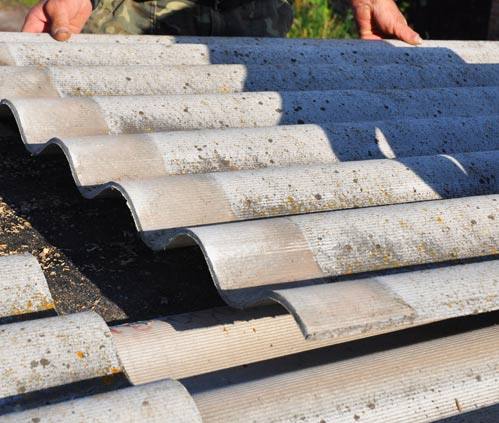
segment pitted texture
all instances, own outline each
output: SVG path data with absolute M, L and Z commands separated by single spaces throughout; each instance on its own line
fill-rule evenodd
M 198 38 L 103 35 L 74 37 L 69 43 L 56 43 L 41 35 L 0 35 L 0 65 L 0 90 L 16 119 L 28 150 L 37 153 L 58 145 L 66 155 L 79 188 L 88 198 L 118 189 L 126 199 L 143 239 L 155 250 L 197 242 L 204 253 L 217 288 L 227 302 L 239 308 L 276 300 L 292 313 L 234 312 L 224 318 L 188 315 L 112 328 L 126 374 L 139 383 L 173 375 L 209 380 L 211 392 L 197 398 L 206 421 L 357 421 L 414 421 L 447 416 L 497 401 L 493 371 L 497 347 L 481 336 L 467 338 L 475 352 L 449 340 L 399 354 L 367 355 L 354 363 L 343 360 L 338 367 L 319 366 L 313 359 L 298 374 L 284 370 L 276 380 L 269 376 L 276 368 L 297 358 L 315 357 L 312 349 L 452 318 L 477 322 L 468 315 L 498 311 L 497 283 L 498 231 L 498 43 L 483 42 L 428 42 L 419 48 L 386 41 Z M 99 356 L 95 349 L 107 329 L 96 324 L 62 324 L 82 317 L 71 317 L 3 325 L 4 338 L 22 352 L 5 360 L 5 368 L 12 372 L 8 395 L 42 389 L 120 371 L 101 359 L 101 367 L 84 359 Z M 108 3 L 113 21 L 99 23 L 103 32 L 118 32 L 114 24 L 151 34 L 183 13 L 192 17 L 184 28 L 215 33 L 231 23 L 250 31 L 263 23 L 256 19 L 245 26 L 240 21 L 258 13 L 231 2 L 236 18 L 220 23 L 214 10 L 201 16 L 185 2 L 131 2 L 127 0 Z M 126 408 L 115 403 L 99 412 L 100 399 L 84 401 L 91 417 L 123 420 Z M 76 419 L 82 403 L 78 400 L 46 411 Z M 218 377 L 235 384 L 234 389 L 213 389 Z M 249 362 L 250 385 L 236 378 Z M 257 362 L 276 359 L 259 375 Z M 45 335 L 44 342 L 22 337 L 25 333 Z M 132 412 L 155 411 L 141 401 Z M 329 349 L 325 364 L 339 357 Z M 63 346 L 59 357 L 52 345 Z M 444 351 L 436 358 L 434 348 Z
M 40 312 L 52 311 L 54 308 L 54 303 L 44 276 L 35 258 L 29 255 L 12 255 L 14 256 L 0 257 L 0 318 L 2 318 Z
M 100 423 L 131 423 L 135 422 L 152 423 L 201 423 L 201 418 L 193 399 L 181 384 L 172 380 L 164 380 L 160 382 L 139 387 L 133 387 L 106 393 L 73 400 L 12 414 L 2 416 L 2 421 L 6 423 L 79 423 L 83 422 Z
M 111 335 L 105 323 L 97 314 L 90 312 L 49 318 L 0 326 L 0 333 L 2 340 L 0 347 L 0 369 L 2 376 L 2 384 L 0 384 L 0 397 L 10 397 L 83 380 L 106 377 L 108 375 L 119 373 L 121 368 L 112 344 Z

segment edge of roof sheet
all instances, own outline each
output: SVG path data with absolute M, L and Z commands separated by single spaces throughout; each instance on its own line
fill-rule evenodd
M 134 386 L 45 406 L 33 409 L 5 415 L 1 417 L 2 422 L 9 423 L 29 423 L 36 422 L 67 423 L 79 423 L 83 421 L 119 423 L 124 422 L 134 422 L 155 423 L 159 422 L 172 423 L 202 423 L 201 416 L 193 398 L 182 384 L 175 380 L 167 379 L 157 382 L 138 386 Z
M 21 254 L 0 257 L 0 321 L 12 319 L 26 315 L 51 312 L 55 310 L 55 303 L 52 297 L 48 284 L 39 264 L 35 257 L 30 254 Z
M 213 44 L 235 45 L 270 44 L 275 45 L 277 44 L 300 43 L 304 45 L 312 45 L 335 44 L 343 46 L 364 43 L 381 44 L 389 46 L 402 46 L 406 47 L 409 45 L 399 40 L 362 40 L 340 39 L 318 39 L 308 38 L 294 39 L 284 38 L 246 37 L 207 37 L 185 36 L 173 36 L 163 35 L 159 36 L 149 35 L 119 35 L 107 34 L 103 35 L 97 34 L 75 34 L 69 40 L 64 42 L 73 44 L 93 42 L 94 43 L 152 43 L 171 44 L 175 43 L 188 44 Z M 43 33 L 3 32 L 0 35 L 0 42 L 55 42 L 49 34 Z M 481 46 L 497 44 L 497 41 L 487 40 L 425 40 L 421 47 L 439 47 L 451 45 Z

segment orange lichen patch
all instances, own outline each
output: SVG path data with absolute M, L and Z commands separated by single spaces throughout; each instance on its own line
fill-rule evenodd
M 493 251 L 492 249 L 492 254 L 497 255 L 499 254 L 499 251 L 494 249 Z
M 55 308 L 54 304 L 51 302 L 47 302 L 49 301 L 42 300 L 41 307 L 42 310 L 50 310 Z
M 442 222 L 443 221 L 441 217 L 437 217 L 436 221 L 438 222 Z
M 26 304 L 27 309 L 29 309 L 33 308 L 33 303 L 32 301 L 28 301 Z
M 76 353 L 79 358 L 81 359 L 85 357 L 85 353 L 81 351 L 77 351 L 77 353 Z
M 120 373 L 120 369 L 116 368 L 112 367 L 114 368 L 111 368 L 111 372 L 112 374 L 116 374 Z

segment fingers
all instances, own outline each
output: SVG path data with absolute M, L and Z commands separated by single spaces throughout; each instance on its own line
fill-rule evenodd
M 419 45 L 423 43 L 423 41 L 419 34 L 410 28 L 407 24 L 399 23 L 394 28 L 394 35 L 399 39 L 409 44 L 415 45 Z
M 47 20 L 44 15 L 43 8 L 43 3 L 39 3 L 31 9 L 26 18 L 21 32 L 25 32 L 38 33 L 45 32 L 47 24 Z
M 413 45 L 418 45 L 423 42 L 422 38 L 408 26 L 407 22 L 393 0 L 352 0 L 352 5 L 354 9 L 360 37 L 369 40 L 379 40 L 383 38 L 395 37 L 403 41 Z
M 365 39 L 376 39 L 380 38 L 374 34 L 372 23 L 372 10 L 369 4 L 363 3 L 354 8 L 355 17 L 357 24 L 360 38 Z M 376 36 L 378 38 L 372 38 Z
M 43 0 L 31 9 L 26 19 L 22 30 L 25 32 L 33 32 L 37 33 L 44 32 L 50 32 L 53 38 L 59 41 L 65 41 L 69 39 L 72 34 L 81 32 L 83 27 L 90 16 L 92 11 L 92 4 L 90 0 Z
M 50 32 L 53 38 L 59 41 L 64 41 L 68 40 L 71 36 L 70 25 L 70 20 L 68 6 L 67 2 L 55 0 L 45 2 L 45 11 L 50 20 Z

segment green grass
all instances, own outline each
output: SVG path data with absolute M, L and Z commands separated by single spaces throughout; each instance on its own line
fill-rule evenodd
M 38 0 L 18 0 L 19 3 L 24 4 L 30 7 L 31 7 L 38 3 Z
M 351 10 L 341 12 L 338 10 L 334 10 L 330 0 L 294 0 L 292 2 L 295 14 L 295 19 L 288 37 L 293 38 L 358 38 L 353 14 Z

